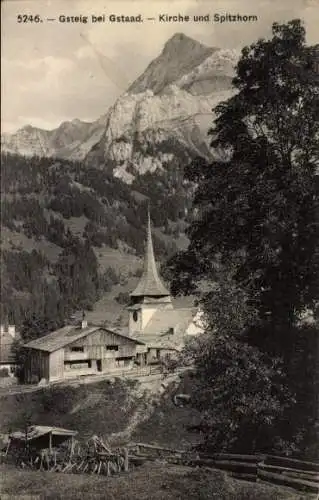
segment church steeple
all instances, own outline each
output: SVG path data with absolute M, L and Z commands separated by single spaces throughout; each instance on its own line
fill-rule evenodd
M 143 274 L 135 290 L 130 294 L 133 299 L 148 297 L 157 298 L 166 297 L 166 298 L 170 297 L 170 293 L 164 285 L 158 273 L 155 260 L 154 253 L 151 230 L 150 210 L 148 207 L 148 212 L 147 235 L 145 253 Z

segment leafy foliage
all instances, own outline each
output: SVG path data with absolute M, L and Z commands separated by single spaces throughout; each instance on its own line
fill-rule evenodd
M 207 290 L 202 300 L 212 334 L 203 337 L 204 345 L 195 345 L 192 351 L 200 375 L 201 389 L 197 404 L 202 408 L 208 425 L 206 431 L 215 446 L 230 447 L 246 433 L 246 447 L 252 449 L 261 435 L 259 446 L 267 442 L 267 425 L 271 422 L 272 432 L 267 443 L 275 448 L 275 435 L 278 429 L 288 442 L 293 442 L 301 432 L 300 450 L 306 446 L 306 429 L 314 425 L 316 400 L 311 384 L 318 386 L 318 378 L 303 373 L 302 363 L 309 363 L 316 374 L 313 352 L 317 352 L 318 331 L 310 333 L 300 321 L 304 309 L 314 310 L 318 296 L 319 273 L 317 216 L 318 204 L 318 185 L 315 172 L 319 164 L 318 138 L 319 134 L 319 87 L 315 72 L 317 48 L 305 46 L 305 29 L 298 19 L 283 25 L 273 24 L 271 40 L 261 40 L 243 50 L 233 82 L 237 92 L 233 97 L 217 106 L 215 126 L 209 131 L 212 146 L 224 150 L 224 160 L 209 164 L 198 158 L 187 171 L 187 179 L 197 183 L 194 201 L 194 217 L 188 232 L 190 243 L 188 250 L 167 263 L 167 274 L 173 276 L 172 289 L 174 293 L 184 293 L 195 288 Z M 284 421 L 293 414 L 298 415 L 284 433 Z M 284 378 L 278 381 L 280 361 Z M 303 394 L 308 394 L 311 398 L 305 406 Z M 216 401 L 220 394 L 223 402 L 219 405 Z M 252 433 L 247 430 L 251 421 Z M 253 366 L 256 371 L 252 380 Z
M 208 444 L 218 450 L 230 450 L 243 453 L 258 450 L 271 450 L 273 446 L 273 426 L 282 414 L 288 401 L 287 388 L 284 383 L 279 361 L 268 357 L 256 348 L 241 340 L 229 335 L 217 335 L 213 332 L 208 332 L 202 336 L 189 346 L 197 369 L 197 389 L 192 396 L 193 405 L 202 412 L 201 428 L 205 435 Z

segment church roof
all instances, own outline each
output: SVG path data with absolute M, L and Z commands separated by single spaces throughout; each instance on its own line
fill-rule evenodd
M 139 334 L 134 336 L 135 339 L 146 344 L 149 347 L 159 348 L 178 349 L 180 348 L 181 342 L 185 335 L 187 329 L 197 314 L 197 308 L 179 308 L 181 309 L 161 310 L 156 311 L 143 331 Z
M 150 335 L 155 334 L 159 335 L 163 334 L 167 334 L 171 328 L 174 328 L 174 335 L 183 335 L 189 325 L 192 321 L 196 314 L 197 310 L 196 308 L 187 308 L 183 309 L 161 310 L 160 309 L 155 312 L 148 323 L 145 327 L 143 334 L 148 334 Z
M 162 337 L 157 335 L 141 334 L 135 337 L 138 341 L 143 343 L 149 348 L 165 349 L 170 350 L 179 351 L 182 347 L 182 343 L 180 338 L 172 340 L 166 336 Z
M 170 293 L 165 286 L 159 276 L 156 265 L 154 254 L 151 230 L 150 215 L 148 211 L 148 216 L 147 237 L 145 253 L 144 266 L 143 272 L 140 280 L 135 290 L 131 293 L 131 297 L 145 297 L 143 296 L 161 297 L 170 296 Z

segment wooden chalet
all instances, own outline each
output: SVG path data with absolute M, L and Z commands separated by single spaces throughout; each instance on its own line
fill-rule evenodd
M 36 383 L 43 379 L 49 382 L 81 375 L 100 374 L 107 372 L 129 370 L 133 368 L 138 346 L 143 344 L 136 340 L 114 332 L 101 326 L 89 326 L 85 320 L 80 326 L 66 326 L 49 334 L 25 344 L 28 355 L 24 367 L 25 379 L 26 383 Z

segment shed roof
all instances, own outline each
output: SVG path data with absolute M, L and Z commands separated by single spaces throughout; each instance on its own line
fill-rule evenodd
M 27 432 L 19 431 L 14 432 L 10 434 L 10 438 L 19 441 L 32 441 L 37 439 L 50 433 L 54 436 L 61 436 L 66 438 L 74 436 L 79 433 L 76 431 L 55 427 L 49 426 L 36 425 L 28 427 Z
M 53 352 L 93 333 L 99 330 L 103 330 L 118 337 L 125 338 L 128 342 L 135 343 L 139 343 L 139 341 L 113 331 L 101 326 L 90 326 L 83 328 L 80 326 L 68 325 L 64 327 L 48 334 L 40 338 L 31 341 L 23 346 L 25 347 L 49 352 Z

